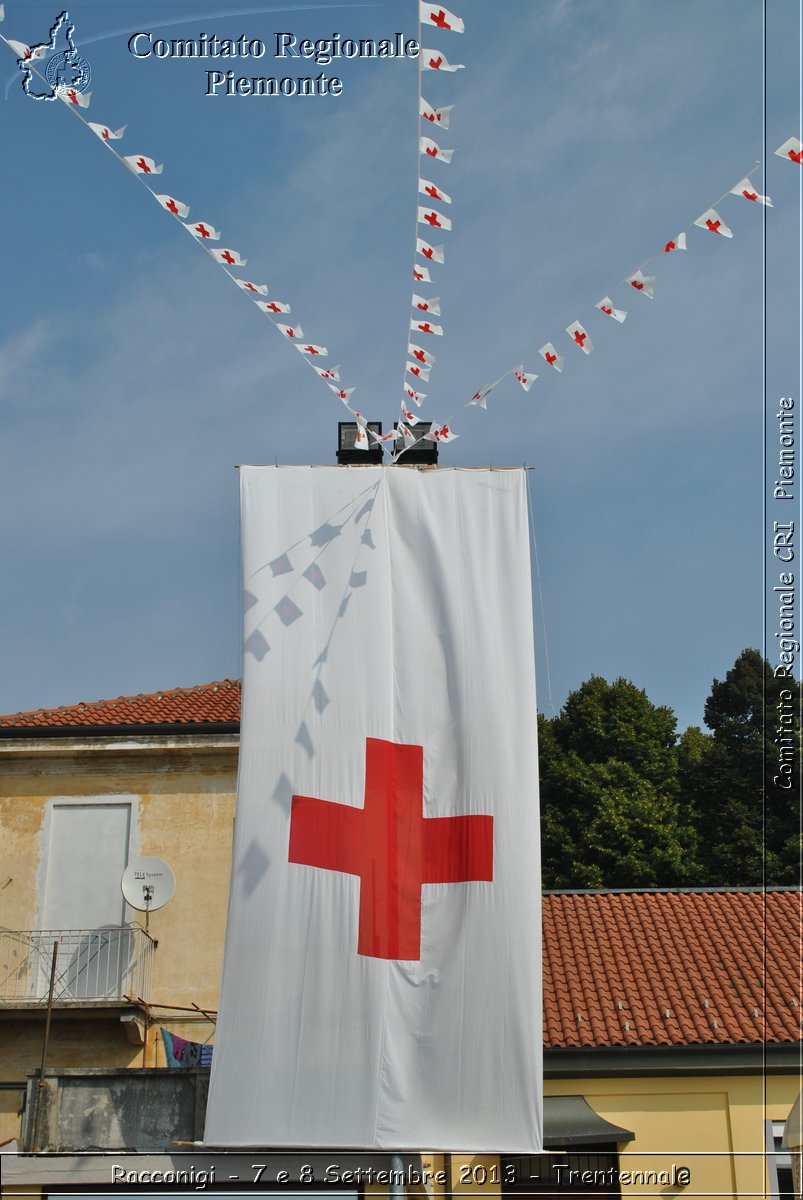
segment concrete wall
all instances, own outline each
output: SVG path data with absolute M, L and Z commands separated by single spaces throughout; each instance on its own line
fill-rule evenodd
M 209 1077 L 209 1070 L 147 1069 L 68 1071 L 46 1073 L 37 1136 L 38 1148 L 60 1153 L 108 1150 L 147 1152 L 172 1152 L 179 1142 L 192 1143 L 202 1138 Z M 37 1082 L 33 1078 L 29 1084 L 24 1139 L 25 1150 L 32 1150 L 36 1118 Z

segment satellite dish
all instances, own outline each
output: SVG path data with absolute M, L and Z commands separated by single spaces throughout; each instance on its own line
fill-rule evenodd
M 121 881 L 121 888 L 124 898 L 131 907 L 139 911 L 151 912 L 161 908 L 172 898 L 175 888 L 175 880 L 171 869 L 166 862 L 157 857 L 143 857 L 133 861 L 124 871 Z

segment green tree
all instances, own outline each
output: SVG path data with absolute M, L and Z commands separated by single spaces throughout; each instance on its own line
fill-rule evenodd
M 798 880 L 800 856 L 800 685 L 791 679 L 775 678 L 771 667 L 756 649 L 745 649 L 722 680 L 714 679 L 705 707 L 705 723 L 711 731 L 710 744 L 695 763 L 687 760 L 684 783 L 695 807 L 700 837 L 700 858 L 705 884 L 721 886 L 791 884 Z
M 570 694 L 559 715 L 550 720 L 543 718 L 539 722 L 544 880 L 545 887 L 667 886 L 690 882 L 695 876 L 695 841 L 692 823 L 679 804 L 676 720 L 670 708 L 653 705 L 644 692 L 622 677 L 611 683 L 596 675 Z

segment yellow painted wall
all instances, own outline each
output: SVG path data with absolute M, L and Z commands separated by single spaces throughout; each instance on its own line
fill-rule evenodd
M 669 1171 L 673 1164 L 691 1169 L 690 1186 L 673 1191 L 662 1184 L 622 1184 L 622 1195 L 698 1196 L 713 1193 L 728 1196 L 762 1195 L 765 1188 L 765 1119 L 785 1121 L 799 1089 L 799 1078 L 791 1076 L 680 1077 L 664 1076 L 640 1079 L 594 1079 L 547 1082 L 547 1095 L 581 1094 L 601 1117 L 633 1131 L 636 1137 L 620 1152 L 620 1169 L 634 1171 Z

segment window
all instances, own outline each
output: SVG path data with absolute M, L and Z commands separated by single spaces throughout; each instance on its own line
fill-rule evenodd
M 791 1153 L 782 1146 L 785 1125 L 784 1121 L 767 1120 L 765 1124 L 767 1159 L 768 1197 L 772 1200 L 796 1200 L 793 1181 Z

